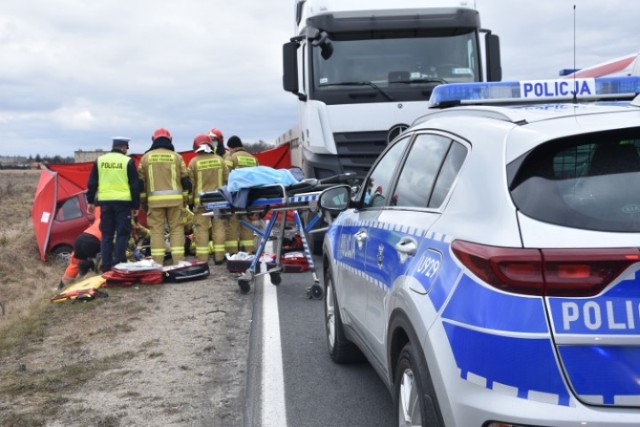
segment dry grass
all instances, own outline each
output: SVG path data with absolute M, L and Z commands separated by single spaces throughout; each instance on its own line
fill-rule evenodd
M 41 263 L 30 214 L 36 187 L 40 176 L 40 171 L 28 171 L 0 171 L 0 355 L 0 360 L 9 363 L 20 359 L 31 351 L 46 335 L 51 325 L 51 304 L 48 299 L 52 295 L 62 273 L 62 267 L 53 263 Z M 56 400 L 56 389 L 69 385 L 65 382 L 66 374 L 54 373 L 44 376 L 29 372 L 23 364 L 15 363 L 13 366 L 14 376 L 3 375 L 0 388 L 0 393 L 22 399 L 32 396 L 37 390 L 42 409 L 46 412 L 58 406 Z M 43 418 L 32 413 L 21 414 L 14 413 L 1 420 L 0 424 L 4 426 L 36 426 L 43 425 Z M 89 369 L 79 365 L 76 370 L 78 379 L 85 378 Z
M 41 263 L 30 214 L 40 171 L 0 171 L 0 368 L 0 394 L 16 403 L 21 402 L 22 410 L 0 411 L 0 427 L 29 426 L 36 427 L 46 425 L 46 420 L 55 415 L 63 402 L 60 396 L 61 390 L 74 390 L 98 374 L 131 357 L 124 354 L 74 363 L 49 369 L 44 366 L 34 369 L 34 361 L 31 355 L 38 359 L 42 344 L 51 331 L 63 324 L 74 310 L 70 307 L 66 313 L 56 309 L 48 300 L 54 293 L 63 271 L 63 267 L 53 262 Z M 81 312 L 92 311 L 98 304 L 82 305 Z M 118 425 L 108 420 L 102 420 L 101 425 Z M 24 408 L 34 408 L 25 412 Z
M 41 171 L 8 171 L 2 170 L 0 175 L 0 301 L 4 308 L 4 316 L 0 307 L 0 335 L 4 335 L 3 330 L 11 320 L 30 313 L 34 308 L 34 303 L 41 301 L 44 295 L 50 293 L 57 284 L 62 273 L 62 267 L 49 263 L 41 263 L 30 214 L 36 187 Z M 38 310 L 37 303 L 34 309 Z
M 5 310 L 0 309 L 0 427 L 90 426 L 117 427 L 140 425 L 211 425 L 242 426 L 242 411 L 252 302 L 251 295 L 239 294 L 235 277 L 221 268 L 217 268 L 209 279 L 177 285 L 117 287 L 108 289 L 109 298 L 98 298 L 88 303 L 69 302 L 51 303 L 49 298 L 55 294 L 64 268 L 53 262 L 41 263 L 30 216 L 32 203 L 40 171 L 0 171 L 0 298 Z

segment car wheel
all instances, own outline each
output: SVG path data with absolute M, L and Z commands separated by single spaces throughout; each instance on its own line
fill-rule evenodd
M 394 385 L 398 427 L 438 427 L 442 425 L 434 390 L 427 367 L 411 342 L 408 342 L 402 350 L 398 359 Z
M 67 266 L 69 264 L 73 250 L 72 246 L 66 245 L 62 245 L 57 247 L 51 252 L 51 256 L 54 261 L 58 264 L 63 266 Z
M 328 270 L 325 275 L 325 324 L 327 343 L 330 356 L 333 361 L 337 363 L 351 363 L 361 361 L 365 358 L 359 349 L 350 341 L 345 336 L 332 276 Z

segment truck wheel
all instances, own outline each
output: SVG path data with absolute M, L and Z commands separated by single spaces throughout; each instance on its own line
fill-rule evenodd
M 325 326 L 328 348 L 331 359 L 336 363 L 350 363 L 362 361 L 364 357 L 360 350 L 350 341 L 345 337 L 336 294 L 334 289 L 332 276 L 329 270 L 325 275 Z

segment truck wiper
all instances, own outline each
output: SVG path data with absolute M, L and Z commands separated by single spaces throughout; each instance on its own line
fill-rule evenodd
M 390 83 L 393 83 L 409 84 L 416 83 L 428 83 L 449 84 L 447 83 L 449 82 L 442 78 L 438 78 L 437 77 L 433 78 L 421 78 L 417 79 L 399 80 L 395 80 Z
M 319 87 L 336 86 L 369 86 L 375 89 L 386 98 L 390 101 L 395 100 L 391 96 L 374 83 L 370 81 L 354 81 L 350 82 L 342 82 L 332 83 L 320 84 Z

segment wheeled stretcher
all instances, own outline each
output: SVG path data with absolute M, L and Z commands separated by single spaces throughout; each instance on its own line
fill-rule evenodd
M 246 293 L 251 289 L 251 285 L 259 275 L 269 274 L 271 281 L 274 285 L 279 285 L 281 281 L 280 273 L 284 271 L 281 260 L 283 243 L 287 226 L 288 213 L 292 214 L 295 228 L 302 241 L 304 255 L 308 262 L 314 283 L 306 289 L 306 293 L 309 298 L 321 299 L 323 295 L 323 289 L 320 284 L 306 236 L 312 232 L 322 232 L 323 228 L 314 229 L 322 217 L 322 213 L 317 208 L 317 201 L 322 191 L 330 186 L 314 179 L 287 186 L 279 184 L 269 185 L 248 189 L 244 206 L 239 207 L 229 200 L 229 196 L 218 190 L 201 194 L 200 199 L 205 211 L 204 215 L 213 216 L 247 215 L 265 218 L 270 211 L 264 230 L 255 227 L 251 222 L 240 220 L 241 225 L 247 227 L 260 237 L 260 241 L 257 246 L 255 256 L 247 270 L 239 277 L 238 282 L 241 292 Z M 267 268 L 260 268 L 260 261 L 269 241 L 274 242 L 275 262 L 266 264 Z M 311 219 L 304 227 L 301 219 L 299 211 L 309 211 Z M 331 220 L 326 217 L 327 223 Z

